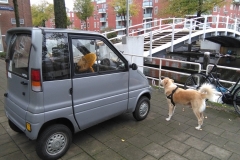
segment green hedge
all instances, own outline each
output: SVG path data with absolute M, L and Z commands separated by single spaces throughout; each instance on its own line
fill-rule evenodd
M 6 53 L 4 52 L 0 52 L 0 58 L 5 58 L 6 57 Z

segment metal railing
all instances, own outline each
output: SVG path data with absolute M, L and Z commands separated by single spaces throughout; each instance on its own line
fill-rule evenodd
M 155 42 L 168 36 L 171 37 L 171 42 L 167 43 L 170 47 L 170 51 L 173 51 L 174 45 L 181 42 L 174 40 L 176 34 L 180 32 L 185 32 L 187 33 L 185 37 L 186 38 L 181 41 L 185 41 L 191 45 L 191 40 L 193 36 L 201 36 L 204 40 L 207 33 L 211 33 L 216 36 L 221 32 L 225 34 L 222 35 L 228 36 L 228 32 L 232 32 L 231 36 L 235 37 L 236 33 L 240 37 L 240 18 L 232 18 L 228 16 L 212 15 L 207 15 L 190 19 L 184 18 L 167 18 L 150 21 L 135 25 L 130 26 L 128 29 L 133 31 L 129 32 L 129 36 L 142 36 L 146 38 L 150 36 L 150 41 L 145 41 L 145 44 L 150 44 L 150 48 L 148 52 L 151 57 L 152 53 L 152 44 Z M 108 33 L 122 31 L 127 29 L 124 27 L 113 31 L 102 33 L 106 36 Z M 170 32 L 162 37 L 155 38 L 153 36 L 165 32 Z M 110 40 L 121 38 L 127 36 L 125 34 L 109 39 Z M 199 30 L 195 30 L 198 28 Z

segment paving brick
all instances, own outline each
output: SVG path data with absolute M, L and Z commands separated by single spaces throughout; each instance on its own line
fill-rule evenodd
M 225 149 L 229 151 L 233 152 L 237 154 L 240 154 L 240 144 L 234 142 L 230 142 L 230 141 L 226 143 L 223 147 Z
M 184 142 L 184 143 L 197 149 L 202 151 L 207 148 L 207 147 L 211 144 L 203 140 L 199 139 L 195 137 L 191 137 Z
M 157 159 L 149 155 L 148 155 L 143 158 L 141 159 L 144 160 L 157 160 Z
M 162 124 L 158 124 L 154 126 L 151 128 L 163 134 L 165 134 L 173 130 L 173 128 Z
M 142 150 L 141 150 L 138 148 L 134 146 L 128 146 L 128 147 L 120 151 L 119 154 L 125 158 L 131 160 L 137 160 L 141 159 L 147 155 L 147 153 Z
M 161 160 L 187 160 L 187 158 L 185 158 L 182 156 L 178 154 L 171 151 L 172 152 L 167 153 L 166 155 L 161 158 Z
M 203 130 L 198 130 L 194 128 L 196 127 L 191 127 L 185 131 L 187 134 L 191 135 L 200 139 L 207 135 L 208 132 L 207 132 Z
M 232 141 L 240 144 L 240 135 L 238 134 L 237 134 L 230 132 L 226 131 L 220 136 L 230 141 Z
M 202 127 L 203 130 L 211 133 L 217 135 L 221 135 L 225 130 L 218 127 L 216 127 L 212 125 L 207 124 Z
M 12 142 L 8 142 L 10 143 L 7 143 L 0 145 L 0 157 L 5 156 L 14 152 L 19 151 L 19 148 Z
M 187 134 L 176 129 L 172 131 L 167 134 L 168 136 L 178 141 L 182 142 L 189 138 L 191 136 Z
M 169 137 L 163 134 L 156 132 L 158 133 L 155 133 L 149 136 L 148 138 L 154 142 L 159 144 L 162 145 L 166 143 L 172 139 L 172 138 Z
M 167 126 L 169 126 L 180 131 L 184 131 L 190 128 L 192 126 L 176 121 L 171 121 L 173 120 L 169 121 L 172 122 Z
M 11 137 L 7 134 L 3 134 L 1 135 L 0 136 L 0 145 L 7 143 L 12 141 Z
M 152 156 L 158 159 L 170 151 L 166 148 L 164 147 L 161 146 L 161 145 L 154 143 L 152 143 L 143 148 L 143 150 Z
M 170 141 L 164 145 L 163 146 L 169 149 L 170 150 L 171 150 L 181 155 L 182 154 L 187 151 L 187 150 L 191 147 L 181 142 L 174 140 L 172 140 Z
M 239 160 L 240 155 L 238 154 L 234 154 L 236 153 L 232 154 L 232 156 L 228 159 L 231 160 Z
M 123 149 L 130 145 L 130 143 L 126 141 L 122 141 L 122 139 L 121 139 L 117 137 L 117 138 L 112 139 L 104 143 L 106 146 L 112 149 L 117 152 L 118 152 Z
M 214 145 L 211 145 L 205 149 L 204 152 L 209 154 L 213 156 L 222 160 L 227 160 L 232 154 L 233 153 L 222 148 L 218 147 Z
M 23 153 L 19 151 L 15 152 L 14 152 L 5 156 L 1 157 L 0 160 L 27 160 L 27 159 Z
M 74 144 L 71 144 L 70 148 L 69 149 L 66 154 L 62 157 L 61 158 L 62 160 L 66 160 L 77 155 L 84 152 L 83 151 L 79 146 L 78 146 Z
M 108 150 L 104 150 L 104 151 L 97 154 L 93 156 L 95 159 L 100 160 L 105 160 L 109 159 L 114 160 L 120 160 L 125 159 L 117 153 L 110 149 L 106 149 Z
M 234 126 L 234 124 L 222 123 L 218 126 L 218 127 L 230 132 L 236 133 L 239 129 L 239 124 L 238 127 Z
M 228 140 L 217 135 L 210 133 L 209 133 L 202 139 L 208 142 L 216 145 L 217 146 L 222 147 L 226 144 Z
M 135 135 L 135 136 L 127 140 L 127 141 L 135 146 L 139 147 L 140 148 L 141 148 L 151 143 L 151 142 L 152 141 L 147 138 L 141 135 Z
M 172 117 L 172 119 L 173 119 L 179 122 L 183 123 L 191 119 L 189 119 L 189 118 L 182 115 L 178 114 L 175 113 Z
M 187 152 L 186 151 L 183 155 L 183 156 L 191 160 L 208 160 L 213 159 L 211 158 L 213 157 L 208 154 L 202 152 L 194 148 L 189 149 Z
M 107 147 L 102 143 L 96 140 L 89 142 L 86 144 L 78 146 L 80 147 L 86 152 L 90 155 L 94 155 L 100 152 L 102 152 L 102 151 L 107 149 Z

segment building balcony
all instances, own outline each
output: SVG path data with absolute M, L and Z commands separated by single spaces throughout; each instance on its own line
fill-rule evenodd
M 143 16 L 144 19 L 152 19 L 152 13 L 145 13 Z
M 102 17 L 101 19 L 100 17 L 100 22 L 106 22 L 106 17 Z
M 116 19 L 116 21 L 124 21 L 125 20 L 123 16 L 117 16 Z
M 116 25 L 116 29 L 126 28 L 124 27 L 126 26 L 120 25 Z
M 102 26 L 101 25 L 100 30 L 103 30 L 107 28 L 107 26 Z
M 104 8 L 100 9 L 99 8 L 98 13 L 106 13 L 106 9 Z
M 142 7 L 145 8 L 153 8 L 153 4 L 152 1 L 144 1 Z

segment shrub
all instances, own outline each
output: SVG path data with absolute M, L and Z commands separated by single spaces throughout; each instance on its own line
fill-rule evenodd
M 0 58 L 5 58 L 6 57 L 6 53 L 4 52 L 0 52 Z

